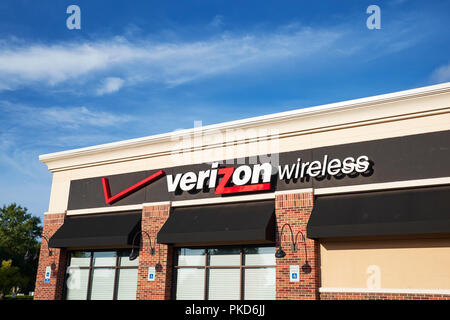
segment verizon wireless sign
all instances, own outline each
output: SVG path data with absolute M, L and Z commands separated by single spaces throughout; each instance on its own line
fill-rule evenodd
M 450 141 L 450 130 L 442 132 L 437 132 L 313 148 L 289 151 L 280 153 L 255 150 L 222 156 L 215 154 L 205 159 L 184 159 L 170 162 L 188 164 L 175 166 L 161 164 L 160 169 L 135 170 L 131 167 L 126 172 L 104 176 L 95 176 L 71 180 L 67 208 L 73 210 L 113 206 L 121 206 L 170 201 L 198 200 L 211 198 L 294 190 L 308 188 L 320 189 L 375 184 L 450 176 L 450 166 L 444 164 L 450 163 L 450 148 L 444 148 L 445 142 Z M 239 157 L 243 154 L 250 154 L 254 156 Z M 213 162 L 209 159 L 222 159 Z
M 324 155 L 323 159 L 309 162 L 305 162 L 299 157 L 295 163 L 280 165 L 275 167 L 269 162 L 251 165 L 244 165 L 225 167 L 219 167 L 219 162 L 213 162 L 208 169 L 195 172 L 191 171 L 167 175 L 162 169 L 135 184 L 114 195 L 111 195 L 108 178 L 102 178 L 102 184 L 106 204 L 112 204 L 138 190 L 166 175 L 168 192 L 173 193 L 180 190 L 188 192 L 193 190 L 214 189 L 214 194 L 236 194 L 250 192 L 268 191 L 272 189 L 273 179 L 287 180 L 311 177 L 347 175 L 354 173 L 363 173 L 369 170 L 371 165 L 368 156 L 362 155 L 356 158 L 352 157 L 347 157 L 343 159 L 335 158 L 331 158 L 327 155 Z
M 184 191 L 190 191 L 194 189 L 201 190 L 207 185 L 208 188 L 215 188 L 215 194 L 236 193 L 269 190 L 271 189 L 271 181 L 272 175 L 278 173 L 279 179 L 301 179 L 306 176 L 315 177 L 328 175 L 333 176 L 341 174 L 350 174 L 354 172 L 361 173 L 366 172 L 370 166 L 369 158 L 363 155 L 357 158 L 349 157 L 342 160 L 335 158 L 331 160 L 326 154 L 321 161 L 303 162 L 299 158 L 296 163 L 278 166 L 278 170 L 275 170 L 270 163 L 256 164 L 252 166 L 248 165 L 243 165 L 235 167 L 219 168 L 216 162 L 211 165 L 211 169 L 194 172 L 179 173 L 175 175 L 167 175 L 168 192 L 175 192 L 178 188 Z

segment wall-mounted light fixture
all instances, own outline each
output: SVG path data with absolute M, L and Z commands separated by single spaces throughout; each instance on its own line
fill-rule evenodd
M 299 234 L 301 235 L 303 244 L 304 244 L 305 256 L 305 262 L 303 266 L 302 267 L 302 271 L 305 273 L 310 273 L 311 271 L 311 267 L 308 262 L 307 252 L 306 245 L 306 239 L 302 231 L 298 231 L 295 236 L 295 239 L 294 236 L 293 231 L 291 226 L 287 223 L 285 223 L 282 227 L 280 235 L 280 245 L 278 249 L 275 254 L 275 257 L 281 259 L 279 258 L 283 258 L 287 255 L 286 254 L 282 248 L 282 240 L 284 229 L 286 226 L 290 229 L 291 239 L 291 248 L 293 252 L 296 252 L 297 248 L 298 238 Z
M 150 254 L 153 255 L 155 254 L 155 249 L 152 245 L 152 241 L 150 235 L 145 231 L 139 231 L 134 235 L 132 243 L 132 250 L 129 257 L 130 261 L 132 261 L 136 259 L 139 255 L 139 250 L 135 250 L 135 243 L 136 237 L 140 234 L 144 234 L 148 237 L 150 248 Z
M 160 245 L 158 242 L 158 262 L 155 267 L 155 269 L 157 272 L 161 272 L 163 269 L 163 267 L 160 261 Z
M 278 250 L 276 251 L 275 256 L 277 258 L 282 258 L 286 256 L 286 254 L 282 249 L 282 240 L 284 229 L 287 225 L 289 227 L 291 235 L 291 247 L 294 252 L 296 251 L 296 244 L 294 241 L 293 231 L 290 225 L 291 224 L 285 223 L 282 227 L 280 235 L 280 245 Z
M 36 252 L 35 253 L 33 257 L 32 258 L 32 254 L 29 249 L 28 248 L 24 256 L 25 261 L 26 260 L 31 260 L 29 259 L 35 260 L 39 257 L 38 256 Z M 42 235 L 41 237 L 47 244 L 48 255 L 49 257 L 53 256 L 53 254 L 52 250 L 50 250 L 48 238 L 46 236 Z M 52 271 L 56 270 L 56 263 L 53 261 L 51 264 L 51 269 Z M 42 240 L 41 242 L 41 248 L 42 246 Z
M 48 239 L 43 235 L 42 234 L 41 238 L 46 241 L 47 244 L 48 256 L 52 256 L 53 254 L 53 253 L 50 249 L 48 243 Z M 24 257 L 27 261 L 28 260 L 30 259 L 32 254 L 31 255 L 30 249 L 27 249 L 27 250 Z M 34 261 L 37 257 L 36 253 L 33 257 L 33 259 Z

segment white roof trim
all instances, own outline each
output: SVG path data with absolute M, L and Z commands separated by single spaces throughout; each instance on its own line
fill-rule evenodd
M 277 121 L 323 113 L 340 110 L 348 110 L 369 104 L 380 103 L 384 103 L 395 100 L 412 98 L 426 94 L 437 94 L 450 91 L 450 82 L 440 84 L 374 96 L 322 105 L 310 107 L 289 111 L 260 116 L 205 126 L 198 128 L 192 128 L 160 134 L 139 138 L 126 140 L 110 143 L 52 153 L 40 155 L 38 160 L 44 162 L 60 159 L 75 157 L 81 155 L 99 152 L 109 150 L 148 144 L 170 140 L 178 136 L 183 136 L 195 133 L 206 133 L 210 131 L 221 129 L 228 129 L 241 126 L 262 124 L 266 122 Z

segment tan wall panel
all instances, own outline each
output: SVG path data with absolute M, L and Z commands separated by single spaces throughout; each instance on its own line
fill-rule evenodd
M 64 213 L 67 209 L 70 185 L 71 175 L 70 171 L 66 172 L 58 172 L 53 174 L 49 205 L 49 212 L 54 213 Z
M 311 144 L 313 148 L 321 147 L 338 144 L 343 144 L 396 137 L 432 132 L 448 130 L 450 129 L 450 113 L 442 114 L 399 121 L 391 122 L 385 122 L 377 124 L 349 128 L 312 134 L 311 137 Z
M 322 242 L 320 251 L 321 257 L 321 287 L 328 288 L 367 288 L 367 281 L 371 274 L 366 272 L 370 266 L 379 266 L 381 278 L 381 289 L 450 289 L 450 239 L 416 239 L 414 240 L 353 241 L 345 242 Z

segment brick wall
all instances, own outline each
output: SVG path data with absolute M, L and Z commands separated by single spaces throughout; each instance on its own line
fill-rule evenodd
M 42 238 L 35 288 L 34 300 L 58 300 L 62 299 L 66 261 L 66 250 L 51 248 L 52 256 L 49 256 L 48 246 L 46 241 Z M 48 240 L 55 233 L 64 222 L 65 214 L 46 214 L 44 218 L 43 234 Z M 52 266 L 52 271 L 51 278 L 49 283 L 44 283 L 46 266 Z
M 352 293 L 330 292 L 320 293 L 320 299 L 323 300 L 450 300 L 450 295 L 436 294 L 416 294 L 380 293 Z
M 292 228 L 295 237 L 298 231 L 302 232 L 306 239 L 306 254 L 304 244 L 300 233 L 298 237 L 298 247 L 295 253 L 291 249 L 291 237 L 289 228 L 285 227 L 283 232 L 282 247 L 286 254 L 285 258 L 277 259 L 276 284 L 277 300 L 295 300 L 318 299 L 319 277 L 320 276 L 319 269 L 320 265 L 319 260 L 319 245 L 317 241 L 306 238 L 306 226 L 310 216 L 313 206 L 313 194 L 309 192 L 304 193 L 296 193 L 276 195 L 275 204 L 276 221 L 278 234 L 277 237 L 277 249 L 280 244 L 279 234 L 284 224 L 289 223 Z M 290 282 L 289 275 L 289 265 L 299 265 L 300 269 L 300 282 Z M 302 272 L 302 267 L 307 259 L 312 271 L 309 273 Z
M 147 232 L 152 240 L 152 244 L 156 246 L 155 255 L 150 255 L 149 251 L 149 241 L 146 235 L 142 234 L 143 245 L 140 251 L 139 259 L 138 280 L 136 296 L 137 300 L 166 300 L 170 299 L 172 282 L 173 250 L 171 246 L 156 244 L 157 233 L 166 221 L 169 216 L 170 210 L 170 204 L 165 205 L 160 205 L 144 207 L 142 217 L 142 230 Z M 147 281 L 148 271 L 148 267 L 155 267 L 158 263 L 163 267 L 156 270 L 155 281 Z

